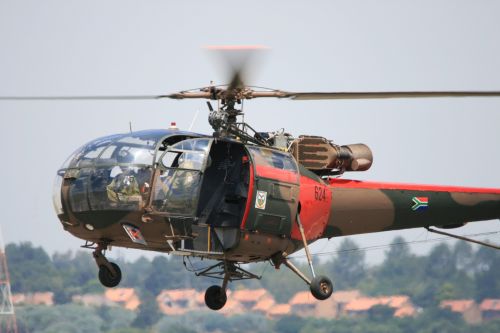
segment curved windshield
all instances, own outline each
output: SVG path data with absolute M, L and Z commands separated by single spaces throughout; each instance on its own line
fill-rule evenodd
M 148 138 L 143 138 L 135 136 L 127 136 L 112 143 L 103 150 L 96 162 L 96 163 L 101 165 L 106 163 L 115 164 L 115 163 L 122 164 L 147 164 L 152 165 L 155 152 L 156 142 Z
M 111 142 L 123 136 L 124 135 L 118 134 L 120 135 L 113 135 L 105 137 L 99 138 L 90 142 L 76 150 L 62 165 L 61 169 L 71 168 L 86 167 L 94 163 L 93 162 Z
M 56 212 L 57 215 L 60 215 L 64 213 L 63 209 L 61 193 L 61 189 L 63 181 L 63 176 L 58 173 L 54 182 L 53 191 L 53 196 L 52 196 L 54 208 Z
M 141 209 L 144 205 L 150 192 L 150 188 L 152 173 L 152 167 L 116 166 L 109 167 L 82 168 L 69 183 L 69 200 L 73 212 L 84 212 L 90 210 L 136 210 Z
M 156 150 L 161 146 L 162 140 L 170 133 L 167 131 L 155 130 L 143 131 L 126 134 L 118 134 L 99 138 L 90 142 L 76 150 L 65 162 L 60 169 L 85 168 L 95 166 L 123 164 L 144 165 L 153 165 Z
M 198 134 L 176 130 L 159 129 L 112 135 L 96 139 L 84 145 L 78 149 L 67 159 L 58 172 L 54 189 L 53 201 L 57 215 L 64 213 L 64 208 L 76 213 L 81 212 L 104 210 L 123 210 L 127 211 L 143 209 L 149 201 L 152 188 L 154 170 L 156 166 L 155 155 L 161 155 L 169 143 L 176 142 L 183 140 L 187 137 L 198 137 Z M 193 168 L 201 168 L 194 163 L 202 157 L 192 156 L 186 151 L 181 151 L 186 153 L 185 157 L 179 159 L 185 168 L 190 166 L 182 161 L 192 161 Z M 194 143 L 194 151 L 208 147 L 208 140 L 203 142 Z M 64 186 L 68 191 L 61 191 Z
M 153 172 L 153 162 L 156 149 L 167 133 L 163 131 L 144 131 L 125 134 L 113 135 L 93 140 L 80 148 L 72 154 L 64 164 L 60 172 L 69 185 L 68 199 L 70 208 L 74 212 L 83 212 L 91 210 L 135 210 L 143 208 L 150 194 L 150 188 Z M 61 211 L 57 197 L 54 197 L 57 212 Z

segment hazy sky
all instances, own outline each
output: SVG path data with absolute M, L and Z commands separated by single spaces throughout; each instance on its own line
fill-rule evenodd
M 169 1 L 44 1 L 0 0 L 0 95 L 72 95 L 159 94 L 207 85 L 212 80 L 222 84 L 226 79 L 223 72 L 202 47 L 215 44 L 262 44 L 271 48 L 260 67 L 252 73 L 250 84 L 297 91 L 472 90 L 500 90 L 500 1 L 435 1 Z M 374 151 L 374 165 L 367 173 L 347 174 L 346 178 L 402 182 L 490 187 L 500 188 L 500 98 L 453 99 L 354 101 L 305 101 L 259 100 L 245 102 L 246 120 L 259 130 L 274 130 L 284 127 L 289 133 L 321 135 L 342 144 L 364 142 Z M 0 200 L 2 229 L 6 242 L 30 241 L 51 251 L 77 249 L 83 242 L 64 232 L 53 210 L 51 199 L 52 185 L 56 171 L 71 152 L 93 138 L 127 130 L 131 120 L 134 130 L 166 127 L 172 121 L 187 130 L 197 110 L 201 111 L 193 129 L 200 132 L 211 132 L 204 101 L 162 101 L 142 101 L 0 102 L 0 150 L 2 154 Z M 422 229 L 352 237 L 361 247 L 389 243 L 397 233 L 411 241 L 435 237 Z M 463 234 L 500 230 L 498 220 L 466 226 L 456 232 Z M 336 239 L 313 246 L 316 251 L 332 249 L 340 242 Z M 370 260 L 379 261 L 382 251 L 372 253 Z M 114 251 L 115 255 L 129 255 L 129 251 Z M 499 236 L 490 239 L 499 242 Z

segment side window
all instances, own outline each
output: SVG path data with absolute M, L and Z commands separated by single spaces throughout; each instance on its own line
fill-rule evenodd
M 248 147 L 251 153 L 253 158 L 257 164 L 266 166 L 271 167 L 277 169 L 285 170 L 293 172 L 298 172 L 296 164 L 290 154 L 285 153 L 257 147 Z
M 177 167 L 180 154 L 181 153 L 177 152 L 167 151 L 163 156 L 161 161 L 164 167 L 169 168 Z
M 256 171 L 258 176 L 290 183 L 298 183 L 298 170 L 297 165 L 291 155 L 286 153 L 269 149 L 258 147 L 247 147 L 251 154 L 256 166 Z

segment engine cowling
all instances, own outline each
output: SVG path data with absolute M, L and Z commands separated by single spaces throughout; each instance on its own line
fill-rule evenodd
M 337 145 L 322 137 L 302 135 L 298 139 L 294 140 L 291 147 L 291 151 L 298 162 L 308 169 L 318 174 L 341 173 L 345 171 L 365 171 L 369 169 L 373 162 L 373 155 L 371 150 L 367 145 L 363 144 Z

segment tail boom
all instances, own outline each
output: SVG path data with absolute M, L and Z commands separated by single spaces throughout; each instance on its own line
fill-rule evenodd
M 469 222 L 488 220 L 500 218 L 500 189 L 494 189 L 459 187 L 404 184 L 369 182 L 349 180 L 331 179 L 329 184 L 332 194 L 332 201 L 328 223 L 323 237 L 331 237 L 403 229 L 433 226 L 450 228 L 457 227 Z

